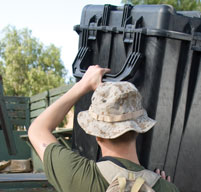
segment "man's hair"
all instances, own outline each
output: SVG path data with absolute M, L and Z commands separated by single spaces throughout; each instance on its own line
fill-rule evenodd
M 109 139 L 112 144 L 115 144 L 128 143 L 132 141 L 136 140 L 138 133 L 134 131 L 130 131 L 122 135 L 121 136 L 114 139 Z

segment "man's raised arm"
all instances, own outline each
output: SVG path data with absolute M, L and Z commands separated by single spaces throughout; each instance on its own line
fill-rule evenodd
M 111 70 L 105 68 L 101 68 L 97 65 L 93 66 L 90 66 L 81 80 L 78 82 L 66 93 L 50 106 L 41 114 L 35 119 L 29 128 L 28 133 L 29 139 L 38 154 L 42 161 L 45 149 L 48 145 L 57 141 L 53 134 L 51 134 L 64 118 L 71 108 L 79 99 L 81 97 L 90 91 L 95 90 L 100 83 L 101 83 L 103 75 Z

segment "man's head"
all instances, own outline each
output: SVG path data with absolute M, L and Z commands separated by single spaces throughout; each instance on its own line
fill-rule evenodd
M 141 96 L 139 92 L 134 85 L 128 82 L 106 82 L 101 84 L 100 84 L 93 94 L 91 101 L 92 101 L 91 105 L 87 111 L 83 111 L 78 114 L 78 122 L 85 132 L 91 135 L 102 138 L 109 139 L 113 139 L 117 138 L 130 131 L 134 131 L 138 133 L 143 133 L 147 131 L 153 127 L 156 122 L 148 117 L 146 112 L 143 108 L 141 102 Z

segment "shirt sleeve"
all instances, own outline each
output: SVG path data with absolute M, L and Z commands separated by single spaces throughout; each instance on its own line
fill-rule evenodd
M 55 143 L 48 145 L 45 151 L 44 156 L 44 167 L 45 173 L 49 182 L 54 186 L 57 191 L 62 192 L 82 191 L 84 192 L 105 191 L 108 186 L 108 184 L 99 171 L 97 167 L 95 162 L 87 159 L 72 151 L 67 147 L 59 143 Z
M 153 188 L 155 191 L 160 192 L 166 192 L 164 191 L 171 192 L 179 192 L 179 191 L 175 185 L 173 183 L 169 182 L 168 181 L 161 178 L 160 178 L 156 184 Z

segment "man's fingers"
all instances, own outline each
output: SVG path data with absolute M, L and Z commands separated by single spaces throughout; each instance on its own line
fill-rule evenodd
M 81 82 L 83 87 L 85 87 L 85 91 L 86 93 L 90 91 L 95 90 L 102 81 L 102 76 L 103 78 L 104 74 L 110 72 L 110 69 L 106 68 L 102 68 L 98 65 L 93 65 L 89 66 L 87 70 L 83 76 L 81 81 L 79 82 Z
M 161 177 L 164 179 L 166 179 L 166 175 L 164 171 L 161 171 Z
M 103 75 L 110 72 L 111 70 L 108 68 L 102 68 L 102 73 Z
M 101 72 L 102 77 L 103 75 L 110 72 L 111 70 L 108 68 L 102 68 L 98 65 L 93 65 L 88 68 L 93 68 L 93 67 L 95 68 L 99 68 Z
M 157 174 L 161 176 L 161 177 L 169 182 L 171 182 L 171 177 L 170 176 L 166 176 L 166 175 L 165 171 L 161 171 L 161 170 L 157 168 L 155 171 Z
M 166 180 L 169 182 L 171 182 L 171 177 L 169 176 L 167 176 Z
M 156 169 L 156 171 L 155 172 L 160 175 L 160 169 Z

